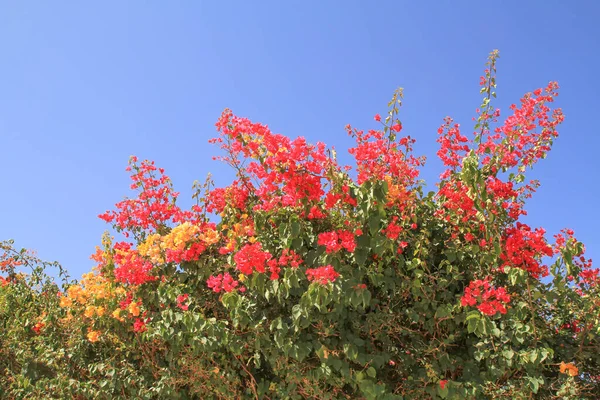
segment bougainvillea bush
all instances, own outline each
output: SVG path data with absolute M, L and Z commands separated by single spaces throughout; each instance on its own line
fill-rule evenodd
M 134 195 L 99 217 L 113 226 L 93 256 L 98 266 L 79 281 L 71 281 L 61 270 L 62 283 L 49 278 L 47 266 L 27 251 L 16 251 L 11 242 L 2 243 L 0 295 L 0 389 L 2 398 L 157 399 L 444 399 L 598 398 L 600 394 L 599 272 L 584 255 L 584 247 L 568 228 L 549 237 L 542 227 L 531 227 L 522 221 L 526 201 L 539 185 L 524 174 L 550 150 L 564 115 L 553 106 L 559 86 L 554 82 L 524 95 L 503 120 L 494 106 L 497 52 L 492 53 L 480 82 L 483 101 L 476 114 L 474 128 L 466 133 L 448 117 L 437 131 L 438 155 L 445 166 L 435 191 L 426 194 L 418 176 L 425 159 L 411 154 L 413 139 L 405 135 L 398 114 L 403 92 L 395 92 L 386 115 L 374 115 L 380 129 L 363 131 L 348 126 L 355 166 L 340 165 L 332 148 L 273 133 L 268 127 L 225 111 L 216 124 L 218 136 L 210 141 L 220 148 L 218 159 L 236 171 L 236 178 L 228 187 L 214 187 L 210 180 L 194 186 L 196 205 L 185 211 L 176 204 L 178 195 L 164 171 L 149 161 L 129 160 Z

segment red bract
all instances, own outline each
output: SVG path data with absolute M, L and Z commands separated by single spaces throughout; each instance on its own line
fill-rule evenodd
M 120 301 L 119 303 L 119 307 L 123 310 L 127 309 L 130 304 L 132 303 L 133 299 L 133 293 L 128 293 L 125 299 Z
M 326 252 L 331 253 L 339 251 L 343 248 L 350 252 L 354 252 L 356 245 L 355 236 L 353 232 L 342 230 L 337 231 L 325 232 L 318 235 L 318 244 L 326 247 Z
M 453 124 L 453 120 L 449 117 L 446 117 L 443 125 L 438 129 L 438 133 L 440 136 L 437 141 L 440 143 L 440 149 L 437 153 L 438 157 L 441 159 L 445 166 L 449 166 L 451 170 L 455 170 L 460 166 L 462 161 L 469 149 L 469 145 L 464 143 L 469 143 L 468 138 L 460 134 L 459 124 Z
M 236 263 L 237 270 L 246 275 L 250 275 L 255 271 L 260 273 L 264 273 L 266 268 L 266 264 L 269 259 L 271 259 L 271 254 L 268 252 L 262 251 L 262 246 L 259 242 L 252 244 L 248 244 L 241 248 L 234 256 L 234 260 Z
M 334 269 L 331 265 L 326 265 L 328 266 L 323 266 L 318 268 L 312 269 L 307 269 L 306 273 L 308 280 L 312 282 L 312 281 L 317 282 L 324 285 L 330 282 L 334 282 L 336 278 L 340 276 Z
M 219 213 L 223 212 L 227 205 L 239 210 L 245 210 L 247 201 L 249 194 L 248 188 L 253 186 L 244 186 L 240 181 L 234 181 L 231 185 L 226 188 L 216 188 L 210 192 L 207 201 L 206 209 L 208 212 Z
M 187 311 L 189 307 L 189 305 L 188 304 L 184 304 L 187 300 L 189 296 L 188 294 L 182 294 L 184 295 L 179 295 L 176 300 L 177 300 L 177 307 L 183 310 L 183 311 Z
M 448 222 L 457 222 L 463 224 L 470 221 L 475 221 L 477 212 L 474 201 L 469 192 L 468 186 L 461 181 L 456 179 L 451 179 L 443 184 L 443 185 L 438 192 L 438 196 L 442 198 L 442 209 L 437 211 L 436 215 L 444 219 Z
M 141 318 L 137 318 L 134 323 L 133 326 L 133 328 L 134 332 L 139 333 L 143 332 L 147 330 L 146 323 L 146 322 L 148 322 Z
M 127 199 L 116 204 L 117 211 L 108 211 L 98 217 L 109 223 L 113 223 L 116 229 L 123 232 L 127 236 L 132 232 L 142 230 L 147 231 L 160 229 L 170 223 L 194 219 L 194 214 L 190 212 L 185 212 L 175 205 L 178 193 L 173 191 L 170 179 L 164 174 L 164 170 L 156 168 L 152 161 L 144 161 L 138 166 L 136 157 L 132 157 L 128 169 L 134 171 L 131 178 L 134 182 L 131 186 L 132 189 L 141 191 L 136 199 Z
M 550 82 L 543 95 L 542 90 L 527 94 L 520 100 L 521 106 L 511 105 L 512 115 L 507 118 L 502 126 L 495 129 L 493 135 L 490 131 L 484 132 L 485 140 L 482 140 L 476 151 L 479 154 L 494 153 L 494 158 L 487 157 L 483 163 L 494 166 L 498 169 L 503 168 L 522 167 L 531 166 L 546 154 L 550 149 L 553 139 L 559 136 L 555 128 L 565 119 L 560 109 L 551 110 L 546 103 L 552 103 L 557 95 L 558 83 Z M 537 127 L 541 128 L 541 132 L 536 132 Z
M 207 286 L 211 289 L 216 293 L 225 292 L 231 292 L 235 290 L 238 286 L 239 282 L 234 279 L 228 272 L 223 274 L 219 274 L 216 276 L 212 276 L 208 278 L 207 282 Z M 240 291 L 242 291 L 243 288 L 240 288 Z
M 121 282 L 137 285 L 156 280 L 158 278 L 150 274 L 153 268 L 152 264 L 145 260 L 133 249 L 131 244 L 126 242 L 119 242 L 114 245 L 115 254 L 114 255 L 114 261 L 116 265 L 114 270 L 115 278 Z
M 326 252 L 331 253 L 339 251 L 342 247 L 339 242 L 337 233 L 334 231 L 329 232 L 323 232 L 318 235 L 318 244 L 326 247 Z
M 555 243 L 553 247 L 554 254 L 565 252 L 565 256 L 571 258 L 571 262 L 573 266 L 573 273 L 576 274 L 579 279 L 578 283 L 581 289 L 587 286 L 591 288 L 597 286 L 600 281 L 600 268 L 592 268 L 592 259 L 585 258 L 585 246 L 575 238 L 573 230 L 569 229 L 563 229 L 560 234 L 555 235 Z M 569 281 L 573 279 L 572 275 L 569 279 Z
M 403 229 L 403 228 L 395 223 L 399 219 L 395 216 L 392 221 L 388 224 L 387 228 L 383 229 L 385 235 L 390 239 L 395 240 L 399 237 L 400 233 L 402 233 Z
M 358 177 L 357 181 L 359 185 L 368 180 L 384 180 L 386 176 L 392 177 L 400 187 L 405 188 L 412 186 L 419 174 L 417 167 L 423 164 L 423 159 L 413 157 L 410 153 L 414 140 L 408 137 L 400 139 L 399 143 L 389 138 L 384 138 L 384 132 L 372 130 L 365 134 L 364 131 L 354 130 L 348 125 L 346 129 L 349 135 L 355 137 L 357 146 L 348 150 L 356 158 Z M 399 132 L 401 126 L 397 124 L 391 127 L 393 131 Z
M 286 249 L 284 249 L 278 261 L 279 265 L 282 266 L 288 266 L 288 265 L 292 268 L 298 268 L 303 262 L 302 258 L 296 253 L 292 250 Z
M 485 280 L 476 280 L 471 282 L 468 287 L 465 288 L 464 294 L 461 298 L 461 304 L 463 307 L 470 306 L 477 306 L 478 310 L 487 315 L 492 316 L 498 313 L 504 314 L 507 312 L 505 305 L 510 302 L 510 296 L 508 295 L 503 287 L 496 288 L 492 287 L 487 279 Z
M 553 255 L 552 247 L 546 241 L 544 236 L 545 230 L 541 228 L 537 228 L 533 232 L 528 225 L 517 222 L 515 227 L 506 228 L 503 244 L 504 250 L 501 254 L 500 257 L 503 262 L 502 267 L 507 266 L 521 268 L 529 272 L 533 278 L 538 278 L 548 276 L 548 267 L 540 264 L 540 257 Z
M 232 166 L 238 171 L 240 178 L 238 184 L 251 192 L 257 199 L 254 209 L 267 211 L 277 207 L 303 207 L 306 203 L 318 203 L 324 194 L 322 186 L 326 172 L 338 169 L 333 160 L 326 155 L 324 144 L 319 143 L 315 146 L 306 143 L 305 139 L 300 137 L 292 140 L 282 135 L 274 134 L 264 125 L 252 122 L 247 119 L 235 116 L 227 109 L 216 124 L 221 136 L 210 141 L 219 144 L 228 154 L 217 158 Z M 319 211 L 314 210 L 312 218 L 321 218 Z M 243 163 L 247 163 L 246 167 L 242 169 Z M 256 186 L 250 182 L 257 182 Z

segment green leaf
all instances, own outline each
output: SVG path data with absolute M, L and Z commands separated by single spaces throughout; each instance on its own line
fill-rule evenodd
M 509 350 L 504 350 L 502 353 L 504 357 L 504 358 L 509 359 L 509 360 L 513 358 L 514 354 L 514 351 L 511 349 L 507 349 Z
M 380 220 L 379 216 L 375 215 L 372 215 L 369 219 L 369 227 L 371 235 L 374 236 L 379 232 L 380 226 Z
M 358 247 L 354 253 L 355 260 L 358 265 L 363 267 L 367 259 L 369 253 L 368 249 L 363 247 Z
M 367 375 L 372 378 L 375 378 L 376 376 L 376 372 L 375 368 L 371 367 L 370 366 L 367 370 Z
M 300 225 L 297 221 L 293 221 L 291 224 L 291 233 L 292 237 L 296 238 L 299 235 L 301 226 Z

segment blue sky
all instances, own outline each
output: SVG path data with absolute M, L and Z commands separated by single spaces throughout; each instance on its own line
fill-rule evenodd
M 540 179 L 543 184 L 529 204 L 528 224 L 547 227 L 550 235 L 565 227 L 572 227 L 596 260 L 600 254 L 598 194 L 600 179 L 598 119 L 600 84 L 598 78 L 600 27 L 596 20 L 600 7 L 597 1 L 553 1 L 516 2 L 416 1 L 367 2 L 363 1 L 301 1 L 45 2 L 1 2 L 0 7 L 0 123 L 2 187 L 0 191 L 0 239 L 14 238 L 19 246 L 36 249 L 43 259 L 58 260 L 76 277 L 94 265 L 89 258 L 107 225 L 96 216 L 130 193 L 125 168 L 129 155 L 152 159 L 167 170 L 181 194 L 182 204 L 190 204 L 191 183 L 210 172 L 224 186 L 232 175 L 210 157 L 217 151 L 206 143 L 222 110 L 228 106 L 237 114 L 268 124 L 276 132 L 334 145 L 341 154 L 350 144 L 343 128 L 347 123 L 366 129 L 375 127 L 372 116 L 386 111 L 386 104 L 396 86 L 405 87 L 405 104 L 402 115 L 405 131 L 417 139 L 416 153 L 429 157 L 422 175 L 431 185 L 443 169 L 436 157 L 436 129 L 449 114 L 469 133 L 475 108 L 481 103 L 477 84 L 489 51 L 500 49 L 497 105 L 505 110 L 523 94 L 556 79 L 562 87 L 558 102 L 567 116 L 550 156 L 538 164 L 529 177 Z

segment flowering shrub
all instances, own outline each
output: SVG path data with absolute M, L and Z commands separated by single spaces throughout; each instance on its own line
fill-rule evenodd
M 545 231 L 522 223 L 526 202 L 539 185 L 526 179 L 525 172 L 549 152 L 563 118 L 560 109 L 552 109 L 559 85 L 553 83 L 525 95 L 501 123 L 499 110 L 494 108 L 497 52 L 492 53 L 480 82 L 483 100 L 471 135 L 447 117 L 438 131 L 439 156 L 445 166 L 436 190 L 425 195 L 418 177 L 425 158 L 412 155 L 413 138 L 402 136 L 404 128 L 398 117 L 403 92 L 394 93 L 387 116 L 374 115 L 380 129 L 366 131 L 345 128 L 356 143 L 350 150 L 357 166 L 343 166 L 323 143 L 310 144 L 303 138 L 290 139 L 226 110 L 216 123 L 218 137 L 210 141 L 221 148 L 220 160 L 235 170 L 237 178 L 227 187 L 215 188 L 210 180 L 194 186 L 196 203 L 189 211 L 177 206 L 178 195 L 164 171 L 149 161 L 129 160 L 135 195 L 99 217 L 112 225 L 119 240 L 107 234 L 93 257 L 98 266 L 78 283 L 63 275 L 62 288 L 45 274 L 46 264 L 24 251 L 15 251 L 11 242 L 2 243 L 0 293 L 0 388 L 4 398 L 131 398 L 377 399 L 596 398 L 600 390 L 600 319 L 599 275 L 571 230 L 565 229 L 549 242 Z M 27 275 L 19 271 L 28 265 L 33 269 Z

